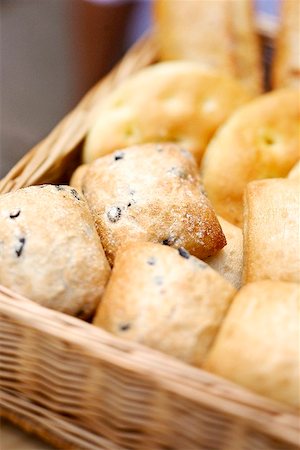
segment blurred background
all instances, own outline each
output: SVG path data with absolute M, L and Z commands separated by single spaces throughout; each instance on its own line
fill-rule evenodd
M 71 110 L 91 86 L 109 71 L 130 45 L 150 26 L 150 1 L 128 1 L 116 0 L 106 1 L 62 0 L 0 0 L 1 19 L 0 38 L 1 74 L 0 85 L 1 105 L 0 178 L 35 144 L 41 140 L 67 112 Z
M 1 125 L 0 146 L 0 178 L 34 145 L 39 142 L 80 99 L 86 91 L 110 69 L 132 43 L 151 26 L 151 0 L 0 0 L 1 21 L 0 32 L 1 77 L 0 81 L 1 109 L 0 121 Z M 256 3 L 260 10 L 269 13 L 276 14 L 278 7 L 278 0 L 261 0 Z

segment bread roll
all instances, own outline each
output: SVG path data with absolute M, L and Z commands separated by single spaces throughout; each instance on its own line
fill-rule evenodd
M 211 267 L 218 272 L 233 285 L 236 289 L 240 289 L 242 283 L 243 261 L 243 238 L 241 229 L 231 224 L 219 216 L 218 219 L 227 242 L 227 245 L 221 250 L 213 256 L 206 258 L 205 261 Z
M 300 161 L 298 161 L 292 168 L 288 174 L 288 178 L 291 179 L 298 180 L 299 183 L 300 181 Z
M 199 63 L 186 61 L 184 62 L 172 62 L 156 64 L 146 68 L 122 82 L 107 98 L 100 106 L 95 116 L 95 122 L 87 136 L 83 151 L 83 162 L 89 163 L 99 157 L 110 153 L 121 148 L 144 143 L 174 141 L 183 146 L 193 154 L 199 163 L 204 150 L 208 142 L 216 130 L 236 108 L 249 100 L 250 94 L 235 80 L 230 77 L 203 67 Z
M 299 322 L 300 306 L 299 285 L 292 283 L 278 282 L 266 280 L 245 285 L 235 297 L 204 364 L 204 368 L 263 395 L 297 408 L 300 406 L 299 378 Z
M 293 89 L 285 89 L 272 92 L 261 96 L 236 111 L 216 134 L 208 146 L 203 159 L 201 169 L 205 188 L 210 199 L 218 214 L 237 226 L 242 226 L 243 214 L 243 193 L 247 183 L 255 179 L 285 177 L 299 158 L 299 133 L 300 111 L 299 92 Z
M 82 184 L 83 178 L 86 172 L 87 168 L 87 164 L 83 164 L 79 166 L 78 166 L 74 172 L 73 173 L 70 180 L 70 186 L 74 187 L 78 192 L 82 193 Z
M 100 326 L 118 336 L 138 342 L 169 354 L 189 363 L 200 366 L 217 332 L 236 290 L 216 272 L 203 262 L 193 257 L 182 247 L 178 250 L 162 245 L 150 243 L 132 243 L 118 252 L 110 280 L 100 306 L 93 321 L 95 325 Z
M 300 28 L 299 24 L 300 10 L 300 4 L 299 0 L 282 0 L 280 3 L 280 26 L 277 39 L 275 42 L 275 55 L 273 61 L 273 88 L 292 87 L 300 87 L 300 59 L 299 55 L 300 45 Z
M 246 187 L 245 196 L 244 237 L 244 283 L 266 279 L 294 282 L 300 282 L 300 187 L 298 181 L 286 179 L 255 180 Z
M 87 205 L 83 198 L 75 190 L 67 186 L 57 185 L 41 185 L 20 190 L 0 196 L 0 283 L 18 293 L 46 307 L 86 319 L 91 316 L 100 300 L 106 283 L 110 273 L 110 269 L 103 250 Z
M 200 258 L 204 258 L 215 253 L 224 246 L 226 242 L 217 218 L 207 198 L 203 195 L 196 164 L 192 155 L 175 144 L 146 144 L 140 146 L 128 148 L 100 158 L 89 166 L 83 181 L 84 194 L 94 217 L 97 229 L 109 261 L 113 264 L 114 258 L 119 247 L 131 241 L 147 241 L 164 243 L 177 248 L 184 247 L 191 253 Z
M 253 5 L 252 0 L 197 0 L 190 1 L 182 0 L 155 0 L 154 5 L 154 14 L 156 29 L 156 34 L 160 51 L 160 56 L 162 60 L 183 59 L 198 61 L 221 72 L 237 78 L 241 81 L 250 92 L 257 94 L 262 91 L 262 68 L 259 44 L 255 29 Z

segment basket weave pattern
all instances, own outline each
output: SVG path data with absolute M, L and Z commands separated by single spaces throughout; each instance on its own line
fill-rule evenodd
M 297 416 L 280 405 L 252 393 L 227 381 L 135 343 L 120 340 L 106 332 L 80 320 L 42 307 L 0 286 L 0 341 L 1 359 L 0 376 L 2 414 L 29 431 L 33 431 L 59 448 L 79 450 L 176 450 L 297 450 L 299 441 L 299 432 Z M 99 103 L 112 88 L 130 74 L 155 61 L 157 53 L 154 41 L 150 37 L 136 45 L 114 71 L 88 93 L 80 103 L 53 131 L 49 136 L 26 155 L 0 183 L 0 194 L 33 184 L 60 181 L 67 171 L 67 166 L 78 157 L 80 146 Z
M 274 449 L 278 450 L 297 449 L 297 418 L 274 404 L 226 381 L 134 343 L 123 341 L 91 325 L 60 313 L 48 310 L 1 287 L 0 293 L 1 305 L 1 386 L 4 415 L 16 420 L 21 413 L 29 429 L 42 428 L 41 435 L 59 444 L 59 448 L 95 449 L 148 449 L 177 450 Z

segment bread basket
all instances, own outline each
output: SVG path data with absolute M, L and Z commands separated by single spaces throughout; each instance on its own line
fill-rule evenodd
M 29 432 L 34 433 L 61 449 L 88 450 L 155 450 L 296 450 L 299 443 L 299 427 L 297 414 L 283 406 L 255 394 L 223 379 L 187 365 L 163 354 L 134 343 L 120 340 L 106 332 L 80 320 L 42 307 L 0 286 L 1 392 L 2 415 Z M 113 71 L 90 91 L 73 111 L 40 143 L 24 156 L 0 183 L 0 194 L 26 186 L 41 183 L 65 182 L 78 163 L 81 144 L 94 115 L 96 107 L 111 89 L 130 74 L 154 62 L 157 57 L 157 49 L 153 37 L 147 36 L 135 45 Z

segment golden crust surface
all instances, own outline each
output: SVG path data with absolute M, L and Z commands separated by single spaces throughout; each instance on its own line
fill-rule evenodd
M 206 0 L 196 1 L 174 0 L 155 0 L 154 5 L 154 14 L 157 39 L 160 50 L 161 59 L 166 60 L 180 59 L 198 61 L 206 65 L 238 79 L 252 94 L 259 94 L 262 90 L 262 68 L 259 44 L 255 28 L 253 5 L 252 0 L 240 0 L 236 1 L 228 0 Z
M 206 197 L 203 193 L 195 161 L 191 154 L 175 144 L 145 144 L 145 145 L 128 148 L 100 158 L 89 166 L 83 181 L 84 194 L 87 200 L 95 220 L 96 227 L 108 258 L 111 264 L 119 247 L 130 241 L 147 241 L 165 243 L 171 246 L 184 247 L 192 254 L 200 258 L 204 258 L 215 253 L 225 245 L 226 241 L 214 211 Z
M 243 277 L 245 283 L 266 279 L 291 282 L 300 282 L 300 186 L 297 181 L 284 178 L 254 181 L 247 186 L 245 193 L 244 242 L 244 272 Z
M 299 339 L 300 289 L 298 284 L 272 281 L 261 281 L 248 284 L 241 289 L 234 299 L 204 364 L 204 368 L 263 395 L 297 408 L 300 408 L 299 375 Z
M 21 189 L 15 192 L 0 196 L 0 283 L 13 290 L 46 307 L 85 319 L 91 316 L 100 300 L 110 272 L 110 268 L 107 261 L 86 202 L 75 190 L 67 186 L 57 185 L 43 185 Z
M 204 186 L 210 199 L 218 214 L 230 222 L 241 227 L 243 218 L 243 194 L 247 183 L 255 179 L 285 177 L 299 158 L 299 135 L 300 113 L 299 91 L 292 89 L 283 89 L 263 95 L 237 110 L 219 130 L 208 146 L 202 161 L 201 169 Z
M 235 289 L 216 272 L 203 262 L 191 256 L 183 249 L 179 251 L 166 246 L 150 243 L 132 243 L 118 252 L 112 274 L 102 301 L 97 311 L 93 323 L 106 329 L 114 334 L 149 346 L 181 359 L 186 362 L 200 366 L 217 332 L 225 314 L 235 293 Z
M 249 100 L 250 96 L 239 82 L 227 76 L 203 67 L 199 63 L 187 61 L 177 61 L 157 64 L 146 68 L 126 80 L 110 94 L 95 115 L 95 122 L 87 136 L 83 151 L 83 162 L 89 163 L 99 157 L 124 147 L 151 142 L 177 142 L 191 152 L 199 163 L 208 142 L 216 130 L 229 116 L 235 109 Z

